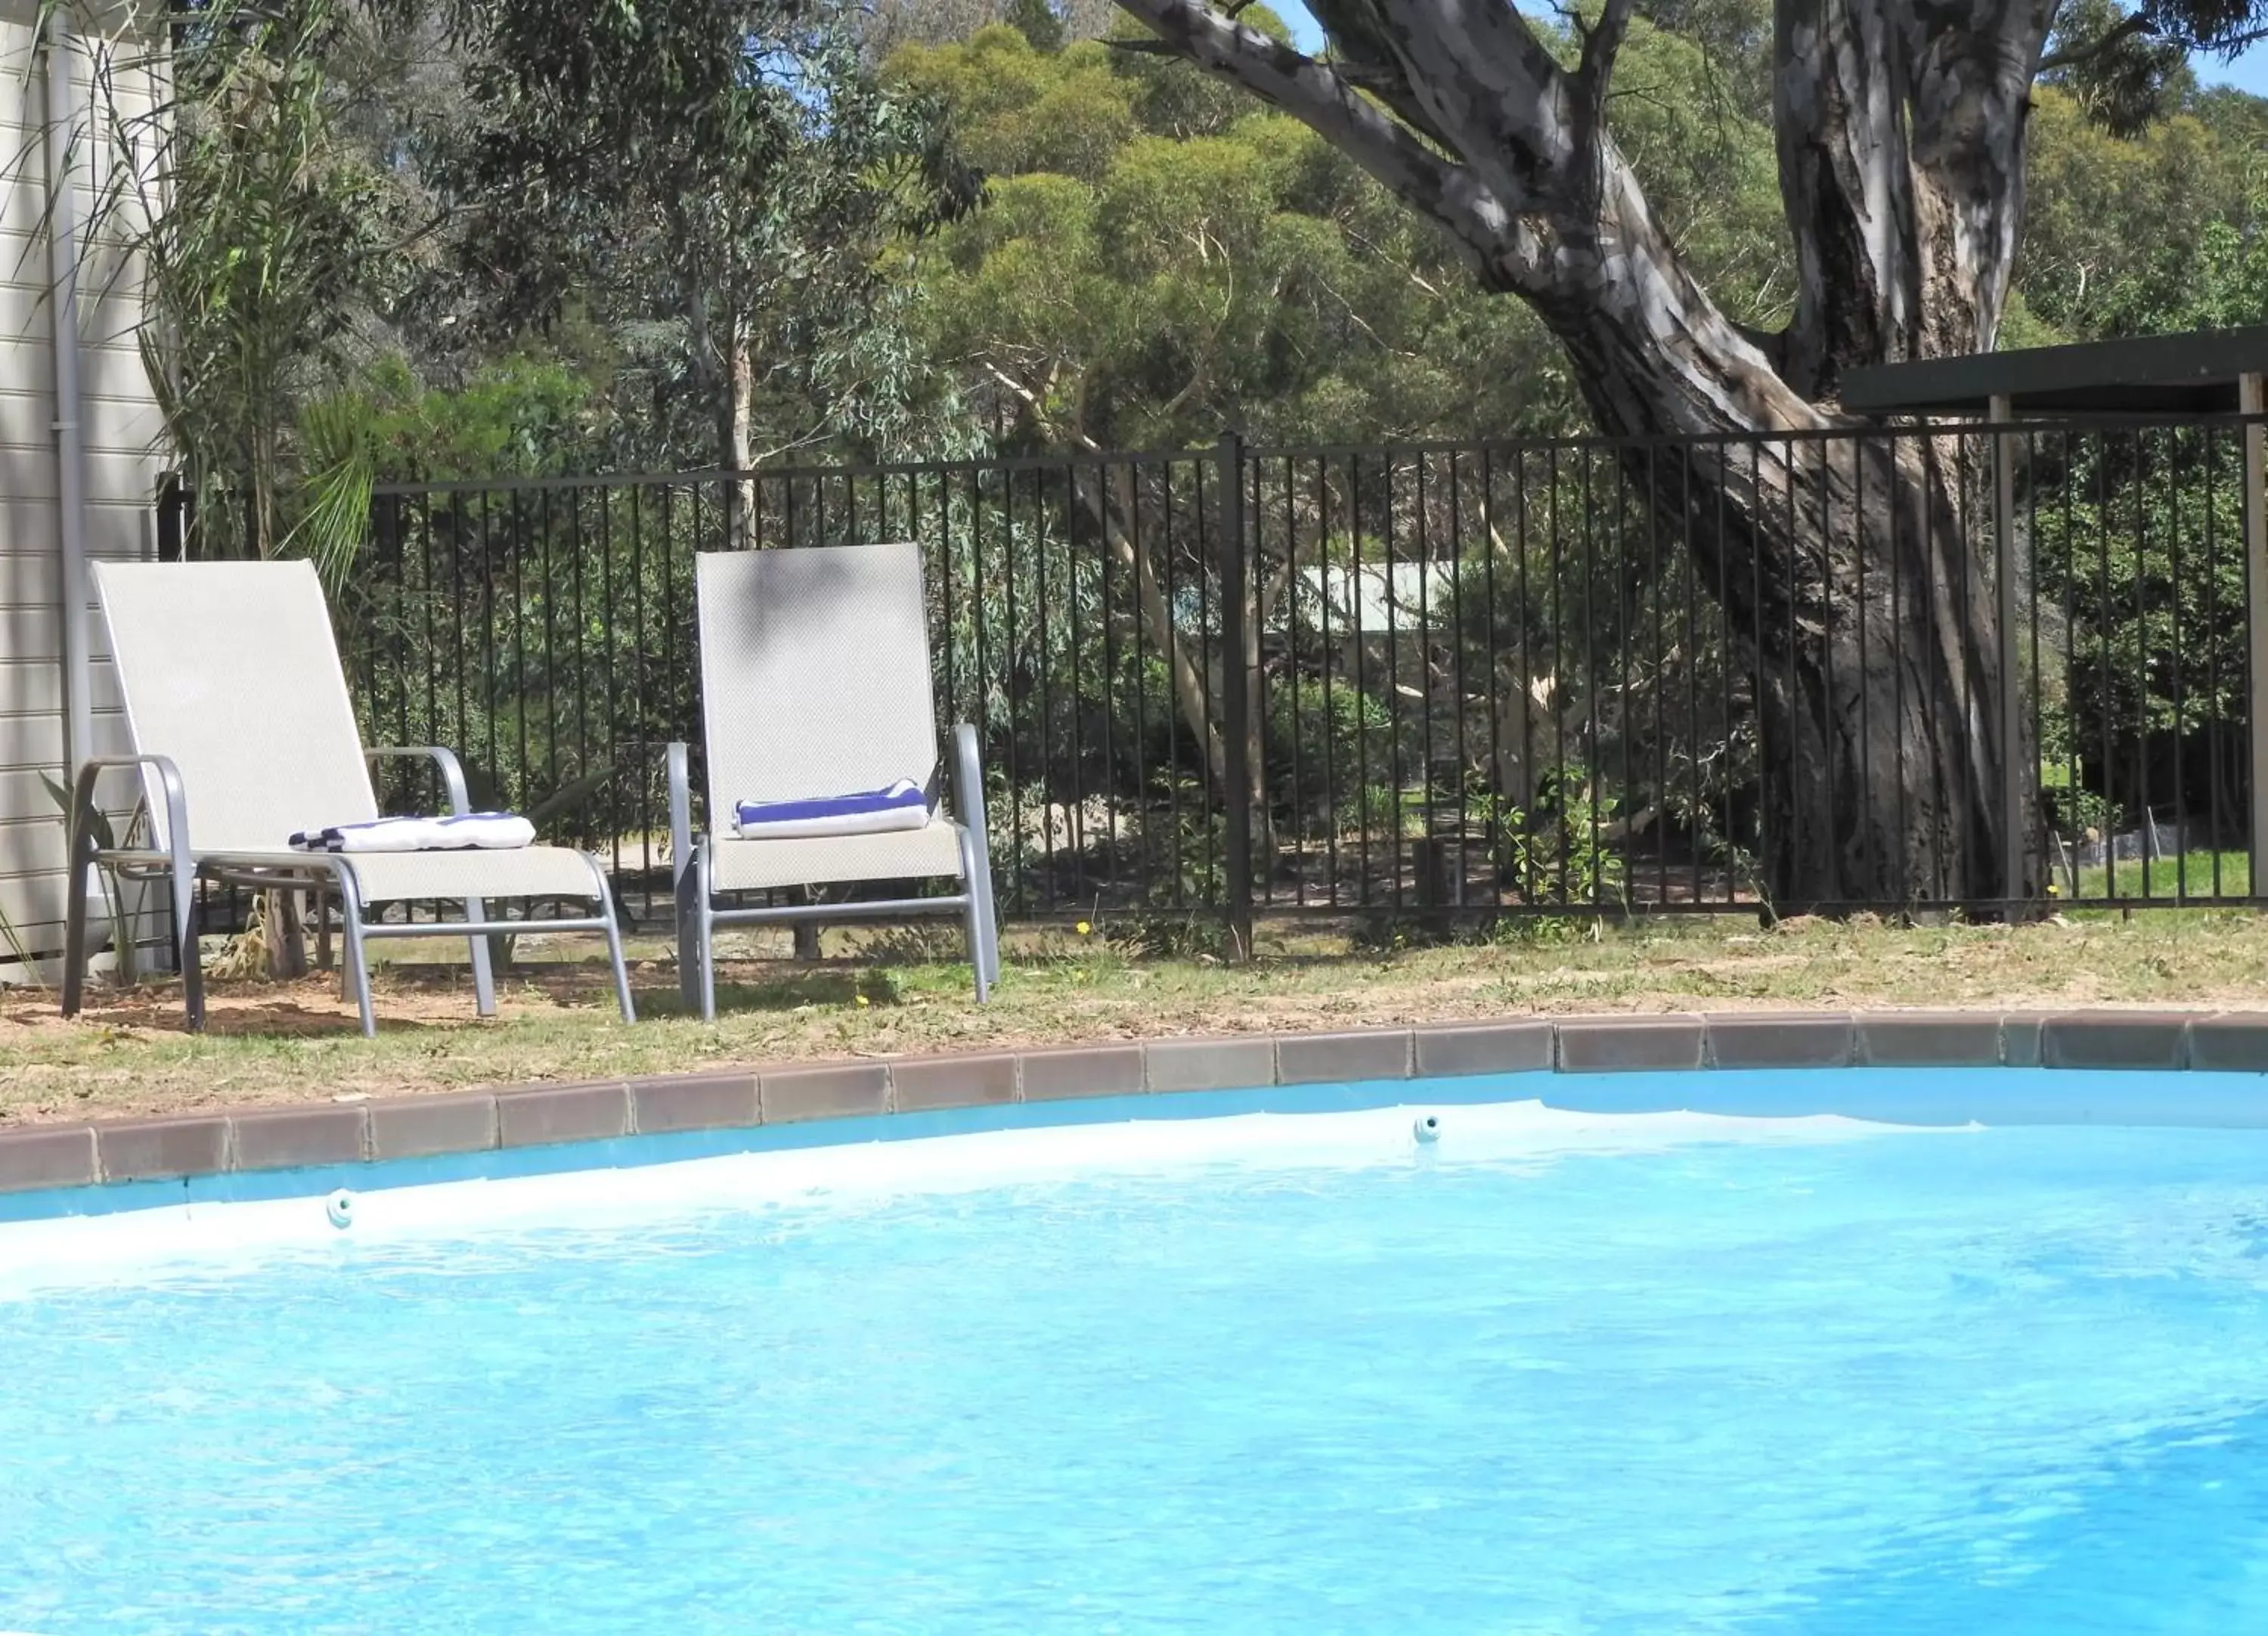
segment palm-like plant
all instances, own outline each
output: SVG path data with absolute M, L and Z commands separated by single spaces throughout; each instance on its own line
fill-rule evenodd
M 110 35 L 85 37 L 92 93 L 70 142 L 95 159 L 87 254 L 105 256 L 107 277 L 136 280 L 144 313 L 139 341 L 173 460 L 188 474 L 201 550 L 213 556 L 309 555 L 335 580 L 358 548 L 367 526 L 368 452 L 329 390 L 342 375 L 355 326 L 393 261 L 395 190 L 335 129 L 342 92 L 325 65 L 342 29 L 368 26 L 337 0 L 227 1 L 172 11 L 161 33 L 139 22 Z

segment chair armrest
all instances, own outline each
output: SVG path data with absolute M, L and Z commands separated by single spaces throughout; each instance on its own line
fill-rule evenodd
M 985 796 L 982 771 L 978 734 L 973 724 L 962 723 L 954 727 L 953 745 L 953 795 L 955 818 L 969 832 L 980 858 L 989 858 Z
M 431 761 L 438 767 L 453 814 L 464 814 L 472 810 L 466 780 L 460 760 L 453 751 L 439 746 L 375 747 L 364 749 L 365 761 L 374 763 L 383 759 L 421 758 Z
M 693 844 L 690 802 L 689 750 L 687 741 L 676 741 L 667 743 L 666 755 L 669 798 L 672 881 L 674 895 L 681 904 L 693 860 Z
M 139 768 L 153 771 L 158 777 L 166 813 L 166 844 L 178 859 L 186 858 L 188 846 L 185 787 L 175 763 L 168 756 L 152 753 L 93 757 L 81 763 L 74 780 L 70 806 L 65 816 L 73 854 L 84 818 L 94 812 L 94 787 L 102 771 Z

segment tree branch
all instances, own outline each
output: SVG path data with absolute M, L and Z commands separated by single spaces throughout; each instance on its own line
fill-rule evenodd
M 1446 226 L 1489 283 L 1512 289 L 1534 284 L 1542 256 L 1532 230 L 1516 213 L 1523 201 L 1506 199 L 1480 181 L 1469 167 L 1454 163 L 1378 107 L 1332 68 L 1245 26 L 1224 17 L 1199 0 L 1120 0 L 1121 4 L 1178 53 L 1215 76 L 1234 82 L 1317 132 L 1401 198 Z
M 2127 40 L 2151 28 L 2154 25 L 2148 12 L 2145 11 L 2128 15 L 2118 24 L 2088 44 L 2050 54 L 2043 57 L 2038 65 L 2037 72 L 2043 74 L 2088 63 L 2114 49 Z
M 1598 23 L 1587 26 L 1578 25 L 1580 39 L 1579 77 L 1582 97 L 1594 114 L 1604 106 L 1616 61 L 1626 35 L 1633 8 L 1633 0 L 1606 0 Z
M 1574 82 L 1575 136 L 1573 159 L 1574 191 L 1587 216 L 1595 216 L 1601 197 L 1605 138 L 1605 109 L 1615 66 L 1632 15 L 1633 0 L 1605 0 L 1598 22 L 1593 25 L 1576 24 L 1580 38 L 1580 64 Z

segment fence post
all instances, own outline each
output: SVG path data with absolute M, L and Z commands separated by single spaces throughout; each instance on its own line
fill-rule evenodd
M 1226 917 L 1234 958 L 1248 959 L 1251 953 L 1253 893 L 1251 874 L 1250 678 L 1246 666 L 1248 564 L 1243 502 L 1244 452 L 1241 436 L 1233 431 L 1223 434 L 1217 447 L 1219 489 L 1218 556 L 1221 603 L 1222 690 Z
M 156 558 L 161 563 L 184 562 L 186 492 L 180 473 L 167 471 L 159 476 L 156 498 Z
M 2242 428 L 2242 496 L 2246 571 L 2249 672 L 2248 727 L 2250 783 L 2248 796 L 2250 847 L 2247 895 L 2257 901 L 2264 896 L 2263 873 L 2268 866 L 2268 428 L 2256 421 Z M 2239 377 L 2239 412 L 2256 416 L 2268 412 L 2268 376 L 2256 371 Z
M 1993 438 L 1994 497 L 1998 659 L 2001 682 L 1999 733 L 2002 748 L 2002 896 L 2004 918 L 2014 919 L 2023 897 L 2027 850 L 2022 726 L 2022 679 L 2018 626 L 2017 551 L 2014 533 L 2014 470 L 2017 438 L 2003 431 Z M 2007 425 L 2014 420 L 2011 398 L 1997 394 L 1990 399 L 1989 417 L 1997 425 Z

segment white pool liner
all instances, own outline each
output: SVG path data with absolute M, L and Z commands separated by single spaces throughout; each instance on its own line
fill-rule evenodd
M 255 1265 L 276 1254 L 352 1254 L 361 1248 L 508 1233 L 600 1231 L 668 1224 L 725 1212 L 858 1207 L 878 1200 L 1200 1168 L 1269 1173 L 1366 1166 L 1550 1163 L 1566 1155 L 1653 1153 L 1691 1144 L 1836 1142 L 1918 1132 L 1915 1128 L 1831 1116 L 1758 1117 L 1694 1113 L 1598 1114 L 1555 1109 L 1532 1100 L 1498 1103 L 1425 1104 L 1327 1113 L 1276 1113 L 1081 1124 L 759 1151 L 625 1168 L 603 1167 L 534 1176 L 387 1185 L 385 1166 L 342 1203 L 329 1192 L 273 1200 L 196 1203 L 0 1224 L 0 1301 L 69 1286 L 138 1281 L 171 1273 L 212 1275 Z M 1416 1127 L 1428 1116 L 1437 1124 L 1424 1139 Z

